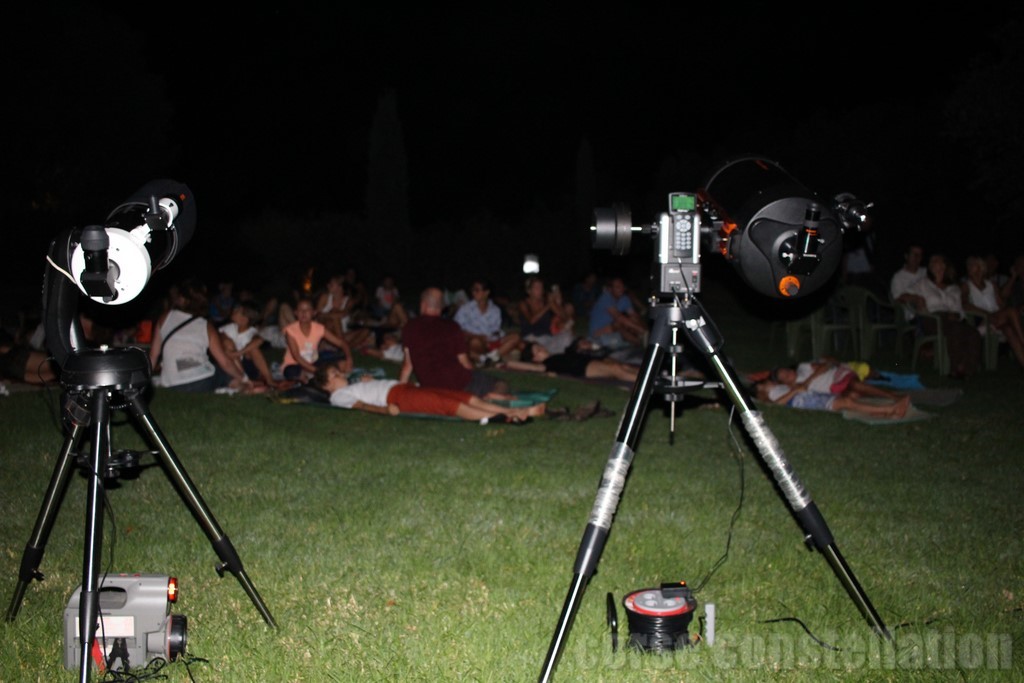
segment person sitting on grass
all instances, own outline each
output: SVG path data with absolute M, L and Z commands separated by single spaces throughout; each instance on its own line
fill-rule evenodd
M 814 391 L 798 386 L 791 386 L 775 382 L 769 379 L 755 383 L 755 395 L 758 400 L 799 409 L 830 411 L 834 412 L 849 411 L 870 417 L 897 419 L 905 417 L 910 407 L 910 396 L 904 396 L 890 403 L 881 404 L 864 401 L 854 396 Z
M 344 339 L 349 348 L 362 348 L 373 334 L 369 329 L 355 327 L 356 302 L 343 275 L 335 275 L 328 280 L 324 291 L 318 296 L 314 309 L 314 320 L 324 326 L 326 330 L 335 336 Z M 328 344 L 333 344 L 335 348 L 341 349 L 340 345 L 327 339 Z
M 327 329 L 324 325 L 314 320 L 314 310 L 312 302 L 309 298 L 301 298 L 295 308 L 296 320 L 283 329 L 287 345 L 282 363 L 282 374 L 285 380 L 294 381 L 308 381 L 319 367 L 341 361 L 347 371 L 352 369 L 353 358 L 351 350 L 346 340 Z M 339 348 L 342 355 L 331 351 L 320 351 L 320 344 L 323 339 Z
M 632 346 L 637 348 L 643 346 L 648 332 L 646 324 L 634 307 L 626 288 L 624 280 L 617 276 L 610 280 L 608 286 L 599 296 L 592 307 L 589 323 L 589 337 L 595 343 L 612 351 Z
M 211 321 L 204 317 L 209 312 L 209 302 L 205 283 L 194 277 L 187 277 L 174 291 L 170 308 L 161 315 L 154 327 L 153 340 L 149 350 L 151 368 L 160 375 L 160 387 L 187 392 L 212 392 L 218 389 L 244 390 L 249 382 L 243 371 L 237 367 L 225 352 L 220 333 Z
M 409 320 L 408 314 L 403 304 L 393 275 L 387 274 L 382 279 L 375 291 L 375 300 L 369 311 L 373 321 L 373 326 L 381 327 L 385 329 L 400 330 Z
M 330 402 L 333 406 L 395 416 L 403 413 L 448 416 L 472 421 L 507 422 L 515 424 L 523 424 L 531 418 L 543 415 L 547 404 L 541 403 L 527 407 L 507 407 L 486 401 L 467 392 L 457 390 L 421 387 L 391 379 L 376 379 L 366 374 L 358 381 L 350 382 L 346 373 L 333 364 L 318 368 L 310 382 L 311 385 L 330 394 Z
M 639 372 L 638 366 L 622 362 L 609 358 L 600 358 L 579 352 L 579 340 L 575 341 L 564 353 L 552 354 L 542 344 L 535 342 L 528 342 L 521 352 L 521 359 L 517 361 L 507 361 L 502 365 L 508 369 L 544 373 L 590 379 L 612 379 L 634 383 Z
M 491 285 L 480 278 L 473 281 L 470 290 L 473 298 L 458 308 L 453 318 L 463 331 L 466 339 L 469 358 L 477 366 L 483 365 L 486 361 L 498 362 L 506 358 L 520 343 L 520 334 L 513 332 L 506 334 L 503 328 L 503 319 L 501 308 L 491 298 Z
M 575 312 L 572 304 L 564 301 L 560 289 L 555 283 L 546 294 L 545 281 L 538 276 L 532 276 L 526 279 L 525 289 L 526 295 L 518 304 L 518 314 L 521 340 L 538 342 L 554 353 L 561 353 L 574 339 L 574 318 Z
M 398 334 L 394 332 L 386 332 L 381 335 L 381 340 L 379 346 L 375 347 L 368 347 L 361 350 L 363 354 L 377 359 L 390 361 L 400 363 L 404 363 L 404 348 Z
M 467 344 L 462 330 L 456 322 L 443 316 L 444 298 L 442 290 L 437 287 L 428 287 L 421 292 L 418 316 L 411 319 L 402 331 L 402 339 L 405 355 L 399 377 L 402 382 L 409 382 L 414 374 L 420 386 L 466 391 L 483 399 L 492 401 L 515 399 L 506 381 L 475 368 L 469 358 Z
M 256 326 L 259 322 L 259 311 L 252 302 L 236 303 L 231 312 L 228 322 L 220 326 L 219 330 L 226 353 L 236 366 L 251 380 L 261 382 L 267 387 L 275 386 L 275 381 L 262 350 L 264 340 L 260 335 Z

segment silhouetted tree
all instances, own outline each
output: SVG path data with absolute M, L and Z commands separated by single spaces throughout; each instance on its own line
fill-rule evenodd
M 412 238 L 408 198 L 408 178 L 407 161 L 401 126 L 398 115 L 396 92 L 389 88 L 380 98 L 370 133 L 366 208 L 369 233 L 375 252 L 379 254 L 387 253 L 393 270 L 400 273 L 406 271 L 410 262 Z

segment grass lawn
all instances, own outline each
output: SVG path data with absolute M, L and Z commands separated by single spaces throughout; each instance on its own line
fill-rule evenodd
M 617 429 L 618 417 L 576 422 L 541 419 L 523 427 L 387 417 L 320 407 L 280 405 L 264 397 L 188 396 L 158 389 L 150 404 L 153 415 L 245 565 L 279 627 L 270 629 L 230 572 L 219 578 L 210 542 L 160 468 L 152 465 L 108 488 L 103 560 L 105 570 L 176 575 L 182 595 L 173 612 L 187 617 L 190 666 L 172 662 L 163 671 L 171 681 L 530 681 L 539 676 L 572 576 L 575 557 Z M 554 677 L 561 681 L 911 681 L 1024 679 L 1024 572 L 1022 564 L 1024 373 L 1005 355 L 998 370 L 970 379 L 960 400 L 921 422 L 872 426 L 830 414 L 766 406 L 765 419 L 835 535 L 836 543 L 895 638 L 891 645 L 876 638 L 820 554 L 806 549 L 801 531 L 727 409 L 687 401 L 676 415 L 674 434 L 663 402 L 652 402 L 623 496 L 596 574 L 587 588 Z M 0 681 L 77 681 L 78 673 L 63 669 L 63 612 L 72 591 L 81 583 L 86 479 L 74 475 L 39 566 L 47 578 L 29 586 L 17 619 L 0 625 Z M 61 447 L 56 392 L 31 391 L 0 398 L 0 600 L 10 601 L 22 556 Z M 633 590 L 682 579 L 699 588 L 691 634 L 706 634 L 706 605 L 716 605 L 715 642 L 659 655 L 611 648 L 605 598 L 611 593 L 618 605 L 620 646 L 630 637 L 622 597 Z M 701 300 L 725 337 L 724 353 L 741 373 L 786 362 L 784 333 L 725 285 L 706 287 Z M 629 396 L 627 389 L 509 373 L 516 390 L 559 389 L 550 406 L 577 406 L 595 399 L 620 414 Z M 112 422 L 114 449 L 145 447 L 120 411 Z M 875 363 L 884 370 L 910 372 L 885 348 Z M 933 389 L 955 385 L 922 368 L 921 380 Z

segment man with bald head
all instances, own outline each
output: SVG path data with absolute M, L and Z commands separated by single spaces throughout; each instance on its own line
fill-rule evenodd
M 467 345 L 461 328 L 453 320 L 443 317 L 444 299 L 442 289 L 430 286 L 421 293 L 419 308 L 419 315 L 408 322 L 402 331 L 402 342 L 405 348 L 405 356 L 399 379 L 403 382 L 408 382 L 414 374 L 420 386 L 462 390 L 483 398 L 498 399 L 510 399 L 507 383 L 475 369 L 468 355 Z

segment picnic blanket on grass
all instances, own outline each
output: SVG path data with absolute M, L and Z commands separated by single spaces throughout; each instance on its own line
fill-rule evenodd
M 508 407 L 527 407 L 541 403 L 549 402 L 557 393 L 557 389 L 542 390 L 544 391 L 516 392 L 512 394 L 515 398 L 508 400 L 494 400 L 493 403 Z
M 918 408 L 912 404 L 904 417 L 900 418 L 871 416 L 851 411 L 842 411 L 843 417 L 848 420 L 852 420 L 871 425 L 886 425 L 901 424 L 926 420 L 936 416 L 932 413 L 927 412 Z
M 956 388 L 944 388 L 940 389 L 923 389 L 910 391 L 906 392 L 910 395 L 912 404 L 917 405 L 933 407 L 946 407 L 952 405 L 958 401 L 963 394 L 962 389 Z

